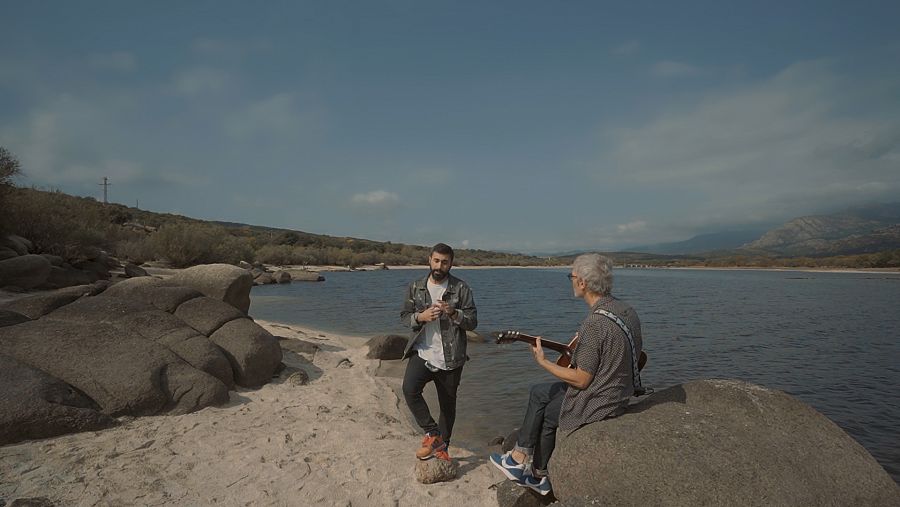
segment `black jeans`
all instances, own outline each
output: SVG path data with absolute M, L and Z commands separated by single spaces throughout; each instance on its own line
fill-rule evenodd
M 456 397 L 463 368 L 462 366 L 452 370 L 440 370 L 433 372 L 427 368 L 424 360 L 414 350 L 409 359 L 405 373 L 402 388 L 406 402 L 418 425 L 427 433 L 432 433 L 439 431 L 444 441 L 449 442 L 451 436 L 456 414 Z M 440 410 L 439 422 L 435 424 L 422 393 L 426 384 L 433 381 L 436 388 Z
M 519 434 L 516 449 L 528 455 L 533 455 L 532 467 L 537 475 L 546 475 L 547 466 L 556 444 L 556 431 L 558 427 L 561 407 L 568 385 L 563 382 L 554 382 L 533 385 L 530 390 L 528 406 Z

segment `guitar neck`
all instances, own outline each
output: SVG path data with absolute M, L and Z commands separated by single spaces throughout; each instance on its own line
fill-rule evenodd
M 528 343 L 532 346 L 535 346 L 537 337 L 521 333 L 515 332 L 513 333 L 503 333 L 497 341 L 522 341 Z M 541 338 L 541 346 L 544 348 L 556 351 L 556 352 L 565 353 L 569 352 L 569 345 L 547 339 Z

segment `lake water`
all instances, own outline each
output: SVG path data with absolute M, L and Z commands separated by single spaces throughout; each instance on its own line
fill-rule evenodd
M 900 482 L 900 301 L 900 275 L 876 273 L 832 273 L 788 271 L 616 269 L 613 295 L 634 305 L 642 321 L 644 347 L 650 359 L 641 376 L 645 385 L 659 389 L 695 379 L 732 378 L 780 389 L 797 397 L 829 417 L 869 450 L 896 481 Z M 250 314 L 259 319 L 298 324 L 349 335 L 408 334 L 398 318 L 407 283 L 425 271 L 392 270 L 386 271 L 325 273 L 326 282 L 259 286 L 252 290 Z M 568 341 L 588 311 L 582 300 L 573 298 L 567 269 L 454 269 L 454 274 L 467 281 L 474 291 L 481 333 L 512 328 L 558 341 Z M 500 346 L 489 343 L 471 343 L 460 389 L 454 444 L 480 448 L 494 436 L 503 435 L 520 423 L 531 383 L 553 380 L 533 360 L 526 344 L 516 343 Z

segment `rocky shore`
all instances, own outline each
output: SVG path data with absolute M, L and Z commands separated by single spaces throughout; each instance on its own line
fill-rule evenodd
M 120 418 L 113 428 L 0 446 L 0 500 L 43 497 L 58 505 L 404 505 L 415 506 L 451 502 L 481 506 L 497 505 L 494 485 L 501 480 L 481 457 L 459 448 L 453 455 L 459 466 L 456 480 L 425 485 L 416 480 L 416 461 L 413 455 L 421 436 L 410 426 L 391 385 L 399 380 L 375 375 L 381 361 L 368 358 L 364 339 L 274 323 L 258 322 L 281 341 L 285 367 L 270 382 L 257 389 L 236 388 L 224 404 L 181 415 Z

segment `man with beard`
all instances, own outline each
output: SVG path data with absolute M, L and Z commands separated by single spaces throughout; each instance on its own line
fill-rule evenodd
M 412 329 L 412 337 L 407 344 L 403 358 L 409 358 L 404 377 L 402 390 L 409 409 L 425 434 L 421 447 L 416 452 L 417 459 L 424 460 L 436 457 L 450 462 L 448 448 L 456 413 L 456 396 L 464 364 L 466 360 L 466 331 L 477 327 L 477 314 L 472 291 L 465 282 L 449 274 L 455 254 L 450 246 L 439 243 L 433 247 L 429 259 L 430 271 L 428 275 L 409 284 L 400 320 Z M 433 419 L 422 393 L 427 382 L 435 382 L 440 410 L 438 422 Z

